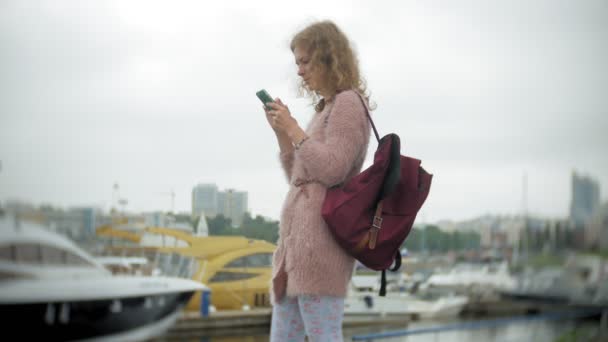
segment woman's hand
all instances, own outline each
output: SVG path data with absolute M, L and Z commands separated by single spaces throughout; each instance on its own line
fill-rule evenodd
M 289 131 L 293 129 L 294 126 L 297 126 L 297 121 L 292 117 L 287 105 L 283 104 L 279 98 L 276 98 L 275 101 L 267 104 L 269 108 L 263 107 L 266 113 L 266 117 L 270 125 L 275 132 L 284 134 L 289 135 Z
M 296 144 L 306 137 L 306 134 L 298 124 L 296 120 L 292 117 L 287 105 L 283 104 L 281 100 L 278 98 L 272 103 L 268 103 L 268 109 L 264 108 L 268 122 L 275 132 L 280 142 L 281 150 L 293 150 L 292 144 Z

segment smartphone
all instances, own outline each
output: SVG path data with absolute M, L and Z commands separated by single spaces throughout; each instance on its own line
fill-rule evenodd
M 256 96 L 261 100 L 264 105 L 268 108 L 267 103 L 271 102 L 275 102 L 274 101 L 273 99 L 265 89 L 259 90 L 261 91 L 256 92 Z

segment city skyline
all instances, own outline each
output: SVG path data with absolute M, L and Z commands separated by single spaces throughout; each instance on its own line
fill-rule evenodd
M 248 205 L 248 191 L 238 191 L 232 188 L 228 188 L 221 192 L 215 183 L 200 183 L 192 188 L 192 195 L 191 216 L 195 217 L 203 215 L 207 217 L 213 218 L 219 215 L 229 218 L 234 226 L 241 226 L 245 213 L 249 212 Z
M 313 20 L 331 19 L 351 38 L 376 109 L 372 115 L 381 135 L 393 132 L 401 137 L 402 153 L 422 160 L 423 167 L 434 175 L 432 189 L 418 217 L 419 221 L 460 220 L 491 213 L 516 215 L 525 212 L 546 217 L 568 217 L 570 209 L 572 171 L 588 174 L 599 183 L 602 203 L 608 192 L 608 120 L 605 87 L 608 82 L 608 5 L 605 1 L 555 2 L 550 0 L 490 2 L 475 0 L 456 5 L 438 1 L 386 1 L 380 6 L 363 1 L 308 2 L 296 11 L 288 4 L 278 1 L 226 1 L 221 3 L 121 1 L 40 1 L 33 6 L 19 0 L 6 0 L 0 12 L 0 39 L 4 47 L 0 62 L 0 202 L 17 199 L 60 206 L 95 206 L 110 209 L 114 183 L 118 183 L 128 211 L 138 212 L 170 209 L 174 192 L 174 210 L 188 212 L 192 185 L 213 182 L 226 188 L 247 189 L 251 213 L 278 219 L 289 186 L 279 165 L 277 141 L 268 125 L 255 92 L 262 88 L 287 103 L 299 124 L 305 126 L 313 114 L 309 99 L 296 97 L 297 73 L 288 42 L 293 34 Z M 365 166 L 370 165 L 376 145 L 372 137 Z M 525 201 L 523 178 L 527 179 Z
M 248 207 L 248 191 L 236 191 L 236 189 L 225 187 L 225 191 L 220 191 L 220 187 L 214 183 L 198 183 L 191 188 L 191 200 L 189 209 L 183 210 L 172 210 L 169 208 L 155 208 L 144 210 L 126 211 L 132 213 L 149 213 L 160 212 L 178 214 L 189 214 L 193 217 L 198 216 L 197 211 L 203 208 L 206 217 L 212 218 L 218 215 L 223 215 L 218 205 L 218 194 L 228 192 L 234 192 L 238 194 L 245 194 L 245 206 Z M 442 218 L 431 222 L 433 223 L 464 222 L 481 218 L 488 216 L 499 217 L 510 217 L 514 218 L 526 216 L 535 217 L 541 219 L 566 219 L 577 221 L 576 213 L 573 212 L 573 206 L 578 199 L 574 193 L 570 200 L 570 211 L 564 215 L 548 216 L 523 210 L 522 212 L 508 213 L 498 211 L 482 213 L 469 217 L 463 217 L 458 219 L 450 218 Z M 79 209 L 92 207 L 109 213 L 112 209 L 121 211 L 120 202 L 128 199 L 117 194 L 116 191 L 118 184 L 114 182 L 113 189 L 114 189 L 112 203 L 108 206 L 78 204 L 67 206 L 57 206 L 63 209 Z M 213 187 L 215 194 L 214 209 L 195 204 L 195 190 L 200 187 Z M 573 171 L 571 177 L 571 187 L 574 188 L 574 184 L 582 181 L 586 184 L 591 184 L 596 192 L 592 194 L 599 199 L 599 185 L 594 177 L 588 174 Z M 593 215 L 597 209 L 603 205 L 608 205 L 608 201 L 600 201 L 594 204 L 597 206 L 589 208 L 589 202 L 585 198 L 583 206 L 587 209 L 586 216 Z M 56 207 L 53 203 L 39 203 L 15 198 L 7 200 L 38 206 L 48 205 Z M 262 213 L 256 213 L 247 209 L 243 211 L 248 213 L 254 217 L 259 215 L 267 219 L 278 220 L 278 216 L 276 217 L 268 216 Z M 432 223 L 422 219 L 419 214 L 415 222 L 424 223 Z M 172 198 L 171 207 L 174 205 Z M 175 196 L 174 192 L 170 193 Z

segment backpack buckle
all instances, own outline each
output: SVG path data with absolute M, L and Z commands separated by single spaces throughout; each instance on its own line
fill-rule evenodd
M 381 225 L 382 225 L 383 218 L 378 216 L 374 216 L 373 221 L 372 227 L 379 229 L 381 229 Z

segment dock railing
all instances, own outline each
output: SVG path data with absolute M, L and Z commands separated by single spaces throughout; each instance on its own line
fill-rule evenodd
M 519 316 L 504 318 L 464 322 L 419 328 L 405 329 L 353 336 L 352 341 L 372 341 L 389 338 L 426 334 L 436 334 L 436 336 L 443 332 L 452 331 L 484 329 L 492 328 L 512 324 L 525 324 L 540 321 L 563 320 L 574 320 L 595 317 L 601 315 L 600 326 L 598 333 L 601 336 L 608 336 L 608 309 L 594 309 L 590 310 L 576 310 L 572 311 L 547 313 L 533 316 Z

